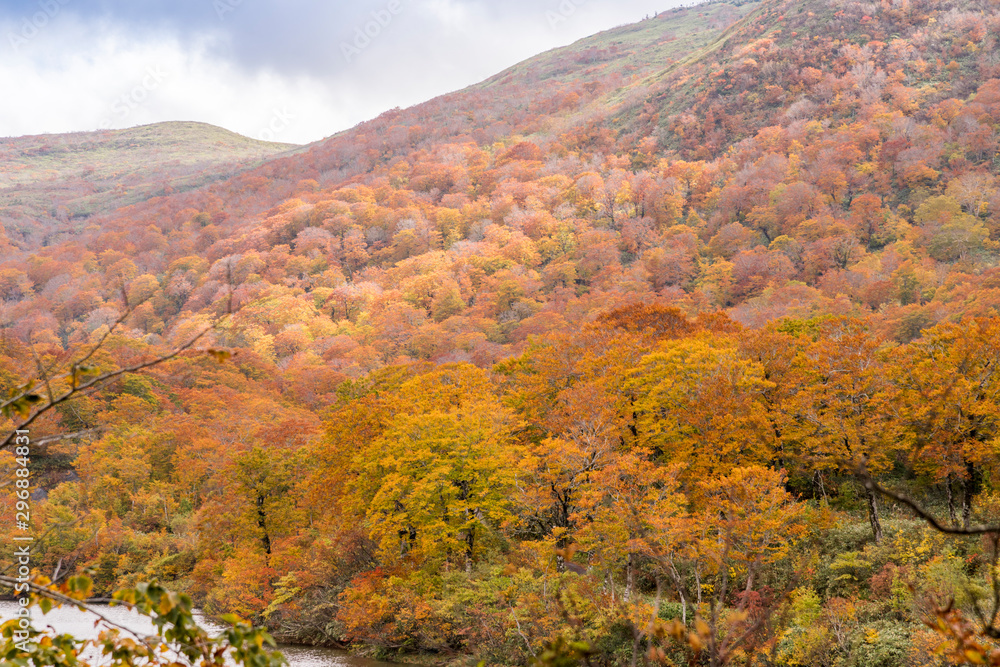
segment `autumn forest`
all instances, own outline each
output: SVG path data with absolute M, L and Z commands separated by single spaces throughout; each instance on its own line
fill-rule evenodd
M 32 419 L 36 573 L 52 579 L 86 573 L 98 598 L 147 580 L 188 595 L 208 614 L 238 614 L 288 642 L 336 646 L 387 659 L 458 665 L 804 665 L 880 667 L 1000 663 L 1000 212 L 1000 5 L 994 0 L 760 0 L 712 2 L 666 12 L 537 56 L 473 87 L 379 117 L 307 148 L 247 143 L 197 123 L 0 140 L 0 384 L 4 397 L 3 436 Z M 0 522 L 0 563 L 13 562 L 12 526 Z M 194 160 L 167 156 L 171 137 L 182 135 Z M 14 516 L 17 496 L 0 485 L 0 514 Z M 4 470 L 16 468 L 13 445 L 0 450 Z

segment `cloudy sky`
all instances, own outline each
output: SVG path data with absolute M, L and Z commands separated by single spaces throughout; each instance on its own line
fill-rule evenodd
M 315 141 L 397 106 L 405 107 L 482 80 L 531 55 L 689 1 L 659 0 L 0 0 L 0 123 L 0 137 L 125 127 L 167 120 L 196 120 L 219 125 L 252 137 L 299 143 Z

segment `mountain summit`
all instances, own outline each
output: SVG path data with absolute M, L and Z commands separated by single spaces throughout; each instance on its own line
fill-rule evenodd
M 218 127 L 196 122 L 166 122 L 122 130 L 110 130 L 0 139 L 0 219 L 9 235 L 31 245 L 55 243 L 57 233 L 69 233 L 80 228 L 86 218 L 150 198 L 197 187 L 258 165 L 268 158 L 298 148 L 292 145 L 253 140 Z

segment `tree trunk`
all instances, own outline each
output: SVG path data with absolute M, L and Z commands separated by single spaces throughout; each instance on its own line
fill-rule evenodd
M 828 504 L 828 500 L 827 495 L 825 490 L 825 486 L 822 474 L 818 469 L 815 474 L 822 497 L 825 505 Z
M 670 567 L 669 572 L 675 584 L 675 586 L 681 605 L 681 610 L 682 622 L 686 627 L 687 611 L 687 599 L 685 593 L 685 587 L 679 573 L 671 560 L 669 563 Z
M 473 559 L 475 540 L 475 526 L 471 525 L 466 536 L 466 561 L 465 568 L 467 574 L 471 574 L 473 566 Z
M 265 499 L 262 495 L 258 495 L 256 500 L 257 510 L 257 523 L 262 533 L 262 544 L 267 555 L 271 555 L 271 543 L 267 531 L 265 505 Z
M 955 501 L 952 484 L 952 475 L 949 473 L 946 479 L 946 487 L 948 503 L 949 516 L 952 527 L 958 527 L 958 522 L 955 504 Z
M 866 488 L 867 501 L 869 517 L 876 545 L 882 542 L 883 534 L 878 514 L 879 509 L 877 496 L 873 490 Z
M 642 642 L 646 637 L 649 631 L 645 629 L 641 630 L 633 620 L 632 624 L 633 638 L 633 647 L 630 667 L 637 667 L 637 660 Z M 659 575 L 656 576 L 656 597 L 651 621 L 647 628 L 653 628 L 653 622 L 659 616 L 662 588 L 661 580 Z M 644 664 L 648 666 L 648 659 L 644 659 Z
M 626 571 L 626 584 L 624 596 L 624 600 L 627 602 L 631 600 L 632 595 L 634 588 L 634 557 L 632 552 L 629 552 L 627 556 Z
M 963 528 L 968 529 L 970 525 L 972 508 L 972 498 L 980 491 L 982 478 L 980 470 L 970 461 L 966 459 L 966 478 L 963 485 L 963 505 L 962 510 Z

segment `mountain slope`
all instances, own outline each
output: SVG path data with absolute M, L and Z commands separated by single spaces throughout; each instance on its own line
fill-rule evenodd
M 957 2 L 875 6 L 843 0 L 768 1 L 711 4 L 670 12 L 537 56 L 477 86 L 381 116 L 331 138 L 207 186 L 157 198 L 96 216 L 73 242 L 99 255 L 110 248 L 138 254 L 138 264 L 167 286 L 171 261 L 198 253 L 211 261 L 255 253 L 268 268 L 264 284 L 351 291 L 358 281 L 386 290 L 431 318 L 434 296 L 452 289 L 484 338 L 488 360 L 531 332 L 564 325 L 562 289 L 587 303 L 571 317 L 584 317 L 600 304 L 649 295 L 681 300 L 693 308 L 726 307 L 746 321 L 831 308 L 906 313 L 946 292 L 933 276 L 943 271 L 971 277 L 993 268 L 998 225 L 995 180 L 996 123 L 995 10 L 988 14 Z M 493 267 L 490 252 L 507 252 L 514 240 L 525 249 L 503 260 L 509 266 L 469 279 L 467 263 Z M 442 270 L 422 297 L 400 284 L 402 277 Z M 361 290 L 359 315 L 386 303 Z M 157 319 L 166 324 L 185 304 L 175 296 Z M 493 294 L 508 279 L 518 284 L 514 301 Z M 918 318 L 940 319 L 949 309 L 934 307 Z M 383 351 L 408 349 L 407 336 Z M 218 283 L 203 273 L 190 283 Z M 918 212 L 925 201 L 941 210 Z M 420 355 L 446 354 L 438 346 Z M 244 289 L 258 295 L 263 283 Z
M 553 595 L 554 547 L 567 540 L 590 540 L 576 555 L 588 599 L 610 601 L 593 636 L 635 647 L 614 600 L 653 601 L 652 562 L 598 550 L 629 546 L 627 526 L 591 529 L 597 513 L 571 510 L 570 502 L 603 503 L 620 490 L 578 492 L 622 453 L 655 452 L 599 475 L 611 486 L 632 478 L 663 490 L 673 476 L 651 477 L 651 463 L 676 462 L 692 488 L 724 467 L 745 462 L 793 470 L 786 484 L 822 502 L 828 554 L 796 583 L 805 608 L 859 600 L 842 619 L 853 624 L 842 645 L 823 649 L 845 664 L 906 655 L 917 618 L 891 600 L 898 583 L 952 576 L 928 562 L 915 569 L 912 544 L 932 545 L 919 556 L 937 561 L 946 548 L 893 515 L 882 547 L 867 551 L 879 508 L 859 496 L 839 448 L 861 434 L 855 453 L 881 447 L 877 464 L 886 473 L 918 460 L 896 488 L 937 495 L 938 510 L 986 497 L 1000 475 L 996 423 L 972 438 L 962 415 L 996 415 L 997 317 L 1000 313 L 1000 49 L 1000 4 L 983 1 L 764 0 L 681 9 L 540 55 L 476 86 L 381 116 L 324 141 L 284 154 L 184 191 L 103 204 L 81 230 L 0 254 L 0 391 L 44 361 L 103 338 L 123 310 L 122 287 L 134 308 L 99 360 L 102 368 L 128 364 L 219 322 L 203 343 L 235 352 L 227 364 L 196 354 L 179 356 L 147 378 L 132 377 L 33 427 L 33 437 L 82 430 L 79 440 L 53 441 L 53 470 L 72 460 L 80 479 L 51 490 L 53 540 L 38 553 L 41 568 L 94 566 L 100 591 L 152 576 L 191 593 L 212 610 L 266 616 L 284 636 L 301 640 L 477 652 L 490 664 L 528 658 L 561 622 Z M 396 519 L 494 473 L 516 483 L 489 501 L 498 512 L 473 522 L 479 503 L 422 514 L 422 527 Z M 937 412 L 949 440 L 924 442 L 927 395 L 952 404 L 952 386 L 971 403 Z M 729 571 L 760 599 L 784 588 L 746 575 L 749 559 Z M 403 481 L 439 456 L 432 483 Z M 615 597 L 614 586 L 630 581 L 645 595 Z M 866 573 L 847 581 L 833 570 L 860 564 Z M 503 593 L 528 581 L 524 606 Z M 544 481 L 525 497 L 519 486 L 525 474 Z M 814 664 L 817 653 L 799 653 L 785 664 Z M 825 451 L 820 469 L 793 468 Z M 602 505 L 604 519 L 637 515 Z M 913 383 L 913 368 L 927 375 L 927 388 Z M 444 458 L 465 451 L 456 468 Z M 640 435 L 650 448 L 626 445 Z
M 66 231 L 73 228 L 68 221 L 82 219 L 154 196 L 196 187 L 257 165 L 264 160 L 297 148 L 293 145 L 258 141 L 204 123 L 186 122 L 169 122 L 118 130 L 0 139 L 0 220 L 7 229 L 8 236 L 24 242 L 50 235 L 54 230 Z
M 659 73 L 715 42 L 733 24 L 755 8 L 759 2 L 725 3 L 720 2 L 670 10 L 636 23 L 623 25 L 582 39 L 570 45 L 545 52 L 516 65 L 488 79 L 475 88 L 496 89 L 511 84 L 536 84 L 558 82 L 593 81 L 615 77 L 642 77 Z
M 639 84 L 649 90 L 616 125 L 627 137 L 655 131 L 663 149 L 676 150 L 688 157 L 708 158 L 769 126 L 788 126 L 793 120 L 810 118 L 837 123 L 857 119 L 861 105 L 883 104 L 886 112 L 919 117 L 922 111 L 946 99 L 968 99 L 979 87 L 1000 74 L 995 60 L 995 6 L 977 2 L 890 2 L 878 4 L 838 0 L 808 0 L 804 2 L 773 1 L 754 4 L 752 11 L 730 27 L 714 44 Z M 640 118 L 643 107 L 656 109 L 655 119 Z

